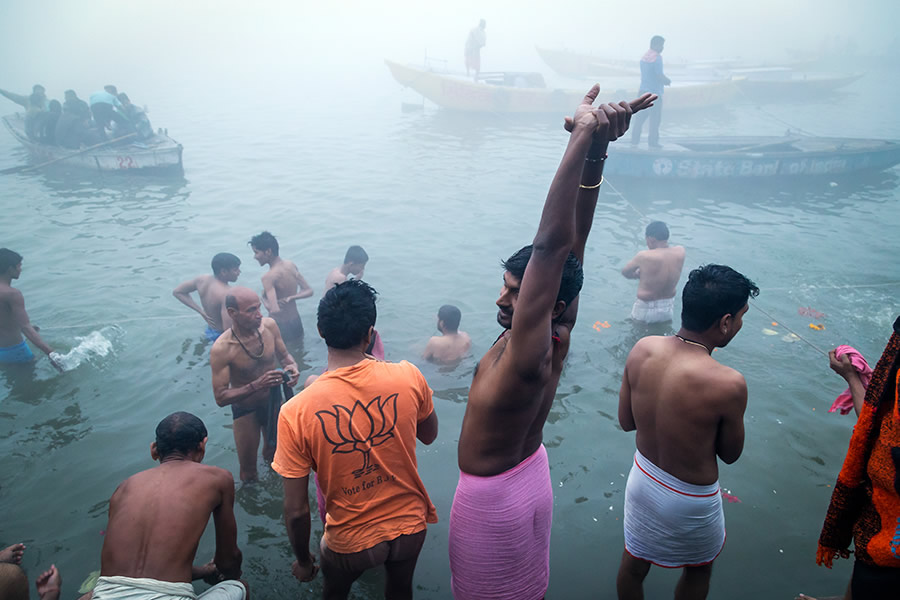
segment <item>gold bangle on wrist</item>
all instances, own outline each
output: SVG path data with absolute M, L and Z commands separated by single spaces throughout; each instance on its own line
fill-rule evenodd
M 579 188 L 584 189 L 596 189 L 600 187 L 603 182 L 603 178 L 602 175 L 600 180 L 597 184 L 593 185 L 587 185 L 581 184 L 580 183 Z

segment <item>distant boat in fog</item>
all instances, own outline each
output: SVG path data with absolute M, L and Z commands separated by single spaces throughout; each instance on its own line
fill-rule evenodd
M 182 146 L 161 130 L 148 139 L 121 145 L 111 145 L 84 152 L 59 146 L 39 143 L 28 138 L 25 132 L 24 117 L 20 112 L 2 117 L 3 123 L 10 132 L 29 152 L 37 162 L 47 162 L 59 160 L 59 164 L 95 170 L 110 171 L 165 172 L 181 173 L 183 169 L 182 158 Z
M 584 97 L 585 89 L 548 89 L 541 73 L 530 72 L 482 72 L 477 82 L 464 76 L 413 66 L 402 65 L 389 60 L 384 60 L 394 78 L 401 84 L 414 90 L 437 105 L 453 110 L 475 112 L 534 113 L 563 113 L 572 110 Z M 665 111 L 689 109 L 700 109 L 723 104 L 733 99 L 738 92 L 731 81 L 675 85 L 665 91 Z M 637 82 L 632 86 L 601 90 L 598 99 L 603 102 L 634 98 L 638 95 Z
M 787 178 L 838 176 L 884 170 L 900 163 L 900 142 L 873 139 L 811 137 L 719 136 L 690 138 L 666 138 L 662 149 L 650 151 L 619 142 L 611 149 L 604 169 L 605 175 L 648 179 L 667 180 Z

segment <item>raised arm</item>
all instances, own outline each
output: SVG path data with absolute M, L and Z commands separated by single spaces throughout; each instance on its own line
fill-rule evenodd
M 859 374 L 846 355 L 842 355 L 840 359 L 837 358 L 835 348 L 829 352 L 829 363 L 830 368 L 846 380 L 850 391 L 856 416 L 858 417 L 861 411 L 864 400 L 866 389 L 859 378 Z
M 0 94 L 17 104 L 27 109 L 29 104 L 29 100 L 28 96 L 19 95 L 5 90 L 0 89 Z
M 197 278 L 179 284 L 173 291 L 173 296 L 186 306 L 200 314 L 209 325 L 214 328 L 218 326 L 210 316 L 206 314 L 203 308 L 195 303 L 190 294 L 194 292 L 198 291 Z
M 738 374 L 729 385 L 730 389 L 723 394 L 726 408 L 718 427 L 716 442 L 716 454 L 727 464 L 733 464 L 740 456 L 743 449 L 745 434 L 743 418 L 747 403 L 747 389 L 745 379 Z
M 237 529 L 233 506 L 234 502 L 234 484 L 232 476 L 223 470 L 221 490 L 221 503 L 213 510 L 216 544 L 216 549 L 214 561 L 217 569 L 225 579 L 237 579 L 241 577 L 242 554 L 237 544 Z

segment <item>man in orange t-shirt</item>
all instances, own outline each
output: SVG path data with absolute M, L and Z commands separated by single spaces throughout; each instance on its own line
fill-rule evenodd
M 387 573 L 385 597 L 412 597 L 413 572 L 426 535 L 426 523 L 437 523 L 437 515 L 417 471 L 416 438 L 428 445 L 437 437 L 438 423 L 432 400 L 432 392 L 419 370 L 409 362 L 391 363 L 376 360 L 365 352 L 373 335 L 376 316 L 375 290 L 361 280 L 350 280 L 329 289 L 318 305 L 318 329 L 328 348 L 328 369 L 312 385 L 283 405 L 278 424 L 278 444 L 272 468 L 283 477 L 285 524 L 296 558 L 291 571 L 301 582 L 311 581 L 319 570 L 309 549 L 310 513 L 308 490 L 310 469 L 315 471 L 326 503 L 325 532 L 320 544 L 325 598 L 347 598 L 353 582 L 366 570 L 384 564 Z

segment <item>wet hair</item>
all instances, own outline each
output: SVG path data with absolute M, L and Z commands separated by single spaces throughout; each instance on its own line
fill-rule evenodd
M 726 315 L 735 315 L 746 305 L 750 297 L 756 297 L 759 293 L 759 289 L 751 280 L 728 266 L 713 264 L 709 264 L 691 271 L 683 290 L 682 299 L 682 326 L 691 331 L 704 332 Z
M 570 252 L 564 265 L 560 286 L 557 297 L 557 301 L 563 301 L 568 306 L 578 296 L 583 284 L 583 269 L 581 263 L 574 254 Z M 533 252 L 533 245 L 529 245 L 522 248 L 507 259 L 501 262 L 502 267 L 520 281 L 524 275 L 527 264 Z
M 327 291 L 319 303 L 317 313 L 317 322 L 318 328 L 328 347 L 338 349 L 349 349 L 361 343 L 371 327 L 375 325 L 377 314 L 375 302 L 377 293 L 371 286 L 361 280 L 350 280 L 340 283 Z
M 223 252 L 224 253 L 219 253 L 214 256 L 211 262 L 211 267 L 214 275 L 218 275 L 221 270 L 230 270 L 239 267 L 241 263 L 240 259 L 231 253 Z
M 254 248 L 262 251 L 271 250 L 274 256 L 279 256 L 279 245 L 274 235 L 267 231 L 264 231 L 259 234 L 252 237 L 248 243 Z
M 442 305 L 438 312 L 438 317 L 444 324 L 447 330 L 452 333 L 455 333 L 458 329 L 461 318 L 461 312 L 458 307 L 451 305 Z
M 105 85 L 104 88 L 105 91 L 115 96 L 119 93 L 118 92 L 117 89 L 115 85 Z
M 0 248 L 0 273 L 4 273 L 9 269 L 18 265 L 22 262 L 23 257 L 15 251 L 5 248 Z
M 664 44 L 665 40 L 662 36 L 658 35 L 654 35 L 650 41 L 650 47 L 655 49 L 659 46 Z
M 369 256 L 361 246 L 355 245 L 349 247 L 345 255 L 344 264 L 348 264 L 352 263 L 359 264 L 364 264 L 368 262 Z
M 29 584 L 28 579 L 21 567 L 18 565 L 10 563 L 0 563 L 0 598 L 7 600 L 29 600 Z
M 666 224 L 661 221 L 655 221 L 646 226 L 645 232 L 645 236 L 651 238 L 661 241 L 666 241 L 669 237 L 669 230 Z
M 59 101 L 54 99 L 49 102 L 48 108 L 50 112 L 58 113 L 62 111 L 62 106 Z
M 162 458 L 176 452 L 185 454 L 198 449 L 201 443 L 208 435 L 207 430 L 203 422 L 193 414 L 185 412 L 175 412 L 163 419 L 156 427 L 156 442 L 158 455 Z

